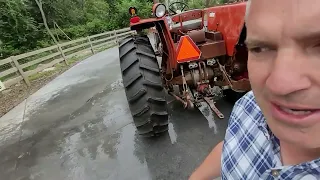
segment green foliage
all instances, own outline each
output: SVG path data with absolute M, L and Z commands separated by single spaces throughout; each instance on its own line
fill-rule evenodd
M 206 4 L 204 3 L 207 3 L 203 0 L 199 1 L 201 0 L 192 0 L 187 3 L 190 9 L 200 9 L 205 8 Z
M 13 55 L 44 47 L 50 46 L 54 43 L 44 27 L 39 8 L 34 0 L 0 0 L 0 59 Z M 58 38 L 63 41 L 67 39 L 60 30 L 54 28 L 54 23 L 57 23 L 67 35 L 73 39 L 106 31 L 111 30 L 115 27 L 121 27 L 115 22 L 109 23 L 110 17 L 110 7 L 106 0 L 41 0 L 46 17 L 49 26 Z
M 36 38 L 41 38 L 41 30 L 38 29 L 35 19 L 30 15 L 30 8 L 28 5 L 28 1 L 24 0 L 0 0 L 0 40 L 2 43 L 0 49 L 1 50 L 0 55 L 6 56 L 12 52 L 17 53 L 24 51 L 30 48 L 34 48 L 38 45 L 36 41 L 33 40 Z
M 152 5 L 153 5 L 152 1 L 140 0 L 141 1 L 133 0 L 120 0 L 115 3 L 115 10 L 111 16 L 113 17 L 112 20 L 113 24 L 114 24 L 118 25 L 114 28 L 126 27 L 129 26 L 129 22 L 130 16 L 128 12 L 128 9 L 133 6 L 137 8 L 138 13 L 139 17 L 144 18 L 146 18 L 151 17 L 152 11 Z

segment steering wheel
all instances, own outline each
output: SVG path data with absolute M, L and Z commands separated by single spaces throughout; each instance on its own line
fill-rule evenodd
M 174 13 L 174 15 L 178 14 L 178 12 L 174 10 L 173 9 L 173 5 L 178 4 L 180 4 L 182 7 L 181 12 L 183 12 L 186 8 L 189 9 L 189 7 L 186 3 L 182 2 L 173 2 L 175 3 L 171 3 L 169 6 L 169 10 L 173 13 Z

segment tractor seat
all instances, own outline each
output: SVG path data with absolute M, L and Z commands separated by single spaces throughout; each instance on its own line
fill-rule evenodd
M 186 32 L 191 30 L 200 29 L 201 29 L 202 25 L 202 19 L 196 19 L 194 20 L 193 20 L 182 22 L 182 27 L 181 31 Z M 172 30 L 170 31 L 174 32 L 178 32 L 178 31 L 180 28 L 180 23 L 177 23 L 172 26 Z

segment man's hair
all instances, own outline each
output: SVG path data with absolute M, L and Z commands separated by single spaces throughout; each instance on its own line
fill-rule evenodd
M 248 16 L 250 12 L 251 0 L 248 0 L 246 6 L 245 19 L 246 22 L 248 17 Z

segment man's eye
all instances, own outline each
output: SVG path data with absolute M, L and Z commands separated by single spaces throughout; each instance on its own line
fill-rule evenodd
M 259 53 L 264 52 L 270 50 L 269 48 L 263 47 L 252 47 L 254 48 L 249 48 L 248 50 L 253 53 Z

